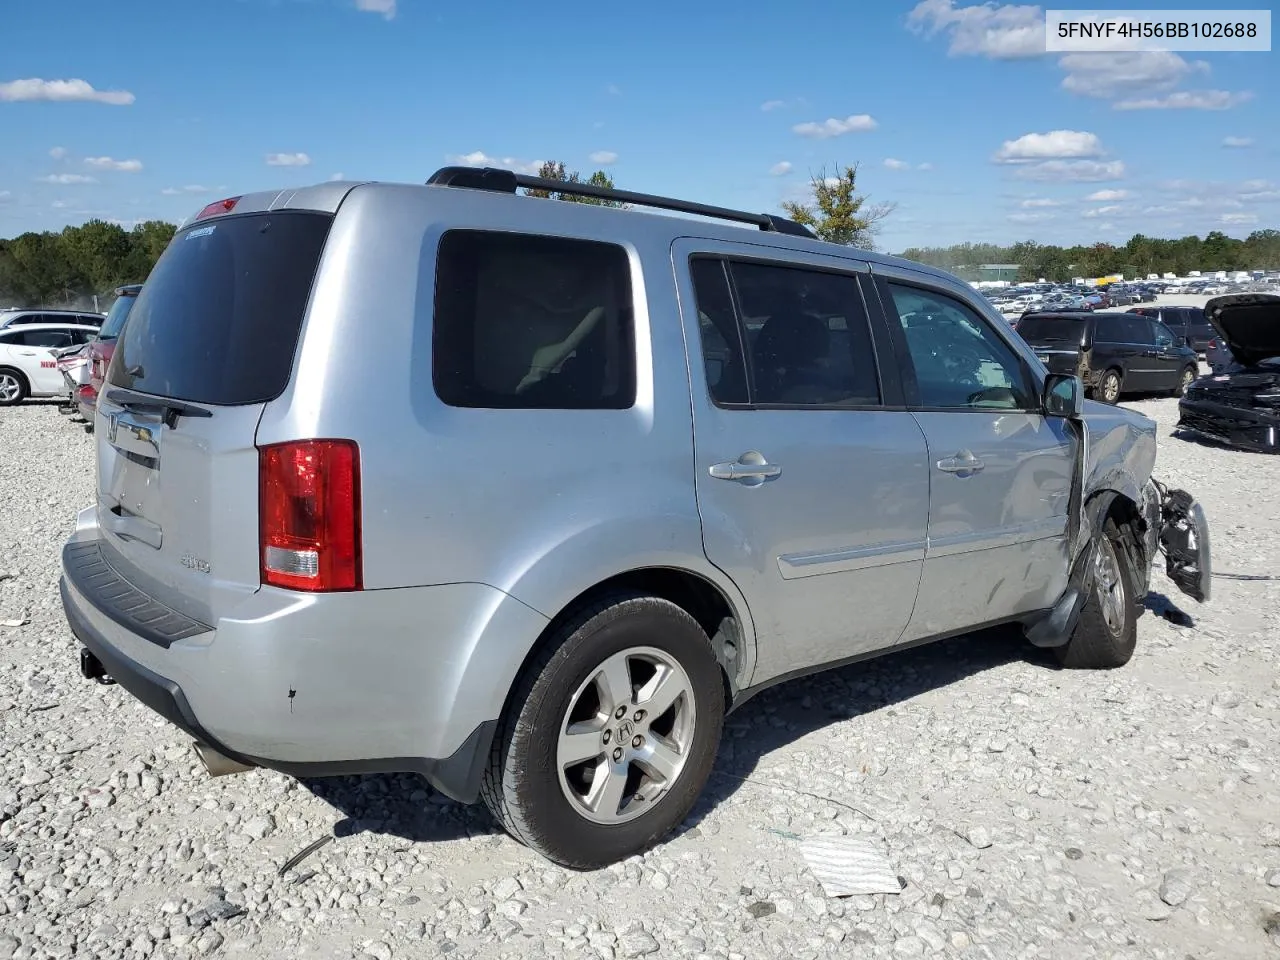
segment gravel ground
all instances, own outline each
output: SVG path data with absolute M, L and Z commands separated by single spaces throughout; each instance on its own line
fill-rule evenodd
M 1133 663 L 1108 673 L 1063 672 L 1007 633 L 975 635 L 776 688 L 733 715 L 707 795 L 678 836 L 647 855 L 590 875 L 555 869 L 497 831 L 483 808 L 454 805 L 409 777 L 378 776 L 303 783 L 265 771 L 209 780 L 184 738 L 118 689 L 82 681 L 57 596 L 58 551 L 75 513 L 92 497 L 92 439 L 45 403 L 0 412 L 0 614 L 0 620 L 30 620 L 0 633 L 0 958 L 199 956 L 550 958 L 712 957 L 727 960 L 836 957 L 1139 958 L 1280 958 L 1280 663 L 1280 582 L 1218 579 L 1212 604 L 1197 607 L 1158 574 Z M 1268 574 L 1280 567 L 1280 460 L 1172 439 L 1174 400 L 1134 403 L 1161 424 L 1158 475 L 1201 496 L 1213 527 L 1217 568 L 1230 573 Z M 881 841 L 904 888 L 896 895 L 827 899 L 799 856 L 799 838 L 828 833 L 860 834 Z M 286 859 L 321 837 L 337 837 L 281 876 Z

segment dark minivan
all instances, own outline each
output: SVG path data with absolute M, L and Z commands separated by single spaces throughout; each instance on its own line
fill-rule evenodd
M 1131 308 L 1128 312 L 1148 317 L 1162 323 L 1172 331 L 1175 336 L 1181 338 L 1201 356 L 1205 355 L 1211 342 L 1218 336 L 1207 318 L 1204 308 L 1191 306 L 1144 306 Z
M 1025 315 L 1016 329 L 1051 372 L 1078 375 L 1094 398 L 1114 404 L 1122 392 L 1181 394 L 1199 375 L 1197 353 L 1162 323 L 1136 313 L 1059 311 Z

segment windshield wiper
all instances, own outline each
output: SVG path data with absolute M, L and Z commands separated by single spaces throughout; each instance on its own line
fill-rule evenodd
M 128 409 L 149 409 L 161 411 L 165 421 L 170 427 L 174 426 L 178 417 L 187 416 L 199 418 L 210 418 L 214 415 L 210 410 L 181 400 L 149 396 L 123 388 L 112 388 L 105 393 L 106 399 Z

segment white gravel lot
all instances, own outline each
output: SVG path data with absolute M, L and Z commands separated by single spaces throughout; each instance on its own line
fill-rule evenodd
M 647 855 L 596 873 L 574 874 L 550 866 L 498 831 L 481 807 L 464 808 L 432 793 L 412 777 L 371 777 L 307 783 L 265 771 L 212 780 L 198 766 L 186 738 L 116 688 L 82 681 L 57 594 L 58 554 L 76 509 L 92 501 L 92 438 L 46 403 L 0 411 L 0 575 L 0 620 L 30 619 L 0 633 L 0 960 L 52 957 L 355 957 L 554 958 L 712 957 L 727 960 L 836 957 L 1137 958 L 1245 960 L 1280 956 L 1280 582 L 1218 579 L 1212 603 L 1200 608 L 1157 574 L 1155 606 L 1177 605 L 1195 624 L 1178 627 L 1154 612 L 1141 619 L 1137 654 L 1129 667 L 1113 672 L 1064 672 L 1004 632 L 968 637 L 776 688 L 732 715 L 709 792 L 679 836 Z M 1158 477 L 1196 492 L 1207 508 L 1219 571 L 1269 575 L 1280 568 L 1280 460 L 1170 438 L 1177 403 L 1156 399 L 1132 404 L 1160 422 Z M 828 900 L 801 860 L 798 838 L 835 831 L 880 838 L 905 886 L 899 894 Z M 319 837 L 338 837 L 281 877 L 286 859 Z

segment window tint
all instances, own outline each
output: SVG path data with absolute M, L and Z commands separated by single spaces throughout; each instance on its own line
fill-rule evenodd
M 278 396 L 287 385 L 310 290 L 333 216 L 323 213 L 275 212 L 221 218 L 180 231 L 161 256 L 133 306 L 108 372 L 109 383 L 151 394 L 203 403 L 236 405 L 263 402 Z
M 881 397 L 869 325 L 856 276 L 748 262 L 729 262 L 728 267 L 736 293 L 750 364 L 751 403 L 834 407 L 878 405 Z
M 691 260 L 690 267 L 698 313 L 704 366 L 710 395 L 718 404 L 745 404 L 749 402 L 745 355 L 742 345 L 725 264 L 723 260 L 703 257 Z
M 136 296 L 130 295 L 123 295 L 118 297 L 109 310 L 107 318 L 102 324 L 100 330 L 100 335 L 103 340 L 114 340 L 118 338 L 124 326 L 126 320 L 136 300 Z
M 23 335 L 21 332 L 12 331 L 0 333 L 0 345 L 21 345 L 23 341 Z
M 1033 409 L 1032 389 L 1017 353 L 994 332 L 979 315 L 962 302 L 943 294 L 890 282 L 889 287 L 903 328 L 916 375 L 922 406 L 952 409 Z
M 457 229 L 442 236 L 437 261 L 433 347 L 433 378 L 437 395 L 451 406 L 493 408 L 626 409 L 635 402 L 635 369 L 632 298 L 628 257 L 622 247 L 602 242 Z
M 73 339 L 70 331 L 62 330 L 27 330 L 24 335 L 24 342 L 27 347 L 58 348 L 73 345 Z
M 1096 316 L 1096 330 L 1094 338 L 1095 343 L 1120 344 L 1145 344 L 1152 341 L 1147 319 L 1138 315 L 1102 313 Z
M 98 334 L 96 330 L 81 329 L 74 331 L 72 335 L 75 343 L 80 344 L 88 343 L 92 340 L 97 339 Z
M 1163 341 L 1170 343 L 1176 342 L 1176 337 L 1173 331 L 1163 324 L 1155 320 L 1149 321 L 1149 343 L 1157 343 Z
M 42 314 L 23 314 L 11 321 L 11 326 L 22 325 L 35 324 L 47 322 Z

